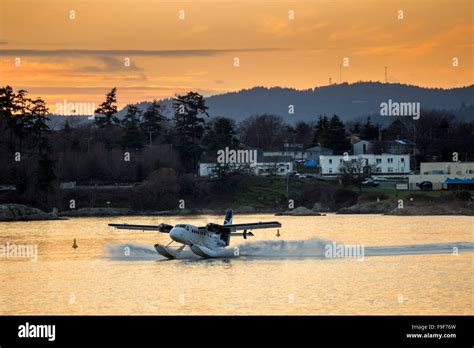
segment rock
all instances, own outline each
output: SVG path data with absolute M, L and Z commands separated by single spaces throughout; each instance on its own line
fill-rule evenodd
M 256 207 L 248 206 L 241 206 L 234 209 L 234 213 L 241 214 L 253 214 L 257 212 L 255 208 Z
M 387 213 L 393 208 L 394 204 L 389 204 L 391 203 L 384 201 L 379 202 L 374 202 L 358 203 L 352 206 L 344 208 L 339 209 L 337 213 L 340 214 L 382 214 Z
M 0 206 L 0 221 L 23 221 L 46 220 L 56 220 L 60 219 L 57 214 L 48 213 L 36 208 L 29 207 L 24 205 L 16 204 L 4 204 Z
M 116 216 L 131 215 L 134 213 L 133 210 L 126 208 L 119 208 L 101 207 L 96 208 L 83 208 L 66 211 L 59 213 L 60 216 L 79 217 L 85 217 L 106 216 Z
M 275 214 L 275 215 L 279 216 L 283 215 L 296 216 L 319 216 L 323 215 L 319 213 L 302 206 L 294 209 L 279 213 Z
M 315 212 L 328 212 L 332 210 L 326 205 L 322 203 L 317 202 L 315 203 L 314 204 L 312 210 Z
M 461 207 L 451 204 L 444 204 L 436 204 L 413 206 L 406 206 L 403 208 L 395 208 L 388 212 L 387 215 L 405 215 L 409 216 L 416 215 L 461 215 L 474 216 L 474 209 L 468 207 Z

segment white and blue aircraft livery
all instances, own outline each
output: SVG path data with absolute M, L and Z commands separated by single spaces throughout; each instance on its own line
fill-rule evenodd
M 110 224 L 109 226 L 119 229 L 156 231 L 169 234 L 172 240 L 167 246 L 158 244 L 154 245 L 155 250 L 163 256 L 169 259 L 176 259 L 183 250 L 185 246 L 189 246 L 192 252 L 200 257 L 207 258 L 232 257 L 237 256 L 233 248 L 228 248 L 230 241 L 230 237 L 237 236 L 241 236 L 245 239 L 249 236 L 253 236 L 251 230 L 269 228 L 278 228 L 282 226 L 278 221 L 236 224 L 232 224 L 233 214 L 232 210 L 227 210 L 223 225 L 213 223 L 209 223 L 203 227 L 199 227 L 189 224 L 178 224 L 174 226 L 165 224 L 155 225 Z M 183 244 L 178 248 L 173 248 L 169 246 L 173 241 Z

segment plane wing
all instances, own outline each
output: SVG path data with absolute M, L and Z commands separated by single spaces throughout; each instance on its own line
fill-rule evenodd
M 108 225 L 117 229 L 135 230 L 146 231 L 156 231 L 164 233 L 169 233 L 173 226 L 165 224 L 161 223 L 163 224 L 157 225 L 148 225 L 126 224 L 108 224 Z
M 258 229 L 273 228 L 277 228 L 281 227 L 281 223 L 274 221 L 269 222 L 245 223 L 240 224 L 236 224 L 222 225 L 211 223 L 207 225 L 208 230 L 212 231 L 216 233 L 223 233 L 234 232 L 240 230 L 251 230 Z

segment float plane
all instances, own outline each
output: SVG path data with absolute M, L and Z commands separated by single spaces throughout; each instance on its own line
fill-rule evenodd
M 152 225 L 114 224 L 109 224 L 109 226 L 119 229 L 150 231 L 156 231 L 169 234 L 172 241 L 167 246 L 158 244 L 154 245 L 155 250 L 161 255 L 169 259 L 174 259 L 179 258 L 182 253 L 185 246 L 189 246 L 192 253 L 204 258 L 209 258 L 232 257 L 239 256 L 239 248 L 229 248 L 230 237 L 240 236 L 245 239 L 249 236 L 254 236 L 251 230 L 257 229 L 274 228 L 278 228 L 282 226 L 278 221 L 234 224 L 232 223 L 233 215 L 232 210 L 227 210 L 223 224 L 209 223 L 205 226 L 199 227 L 189 224 L 178 224 L 174 226 L 166 224 Z M 179 248 L 169 246 L 173 241 L 182 244 Z

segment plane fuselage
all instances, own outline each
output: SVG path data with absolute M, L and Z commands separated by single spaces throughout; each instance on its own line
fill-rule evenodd
M 220 238 L 218 234 L 211 232 L 204 228 L 199 228 L 196 226 L 188 224 L 179 224 L 170 229 L 170 238 L 177 242 L 187 245 L 192 245 L 197 244 L 206 246 L 210 248 L 221 247 L 225 247 L 226 245 L 225 241 Z

